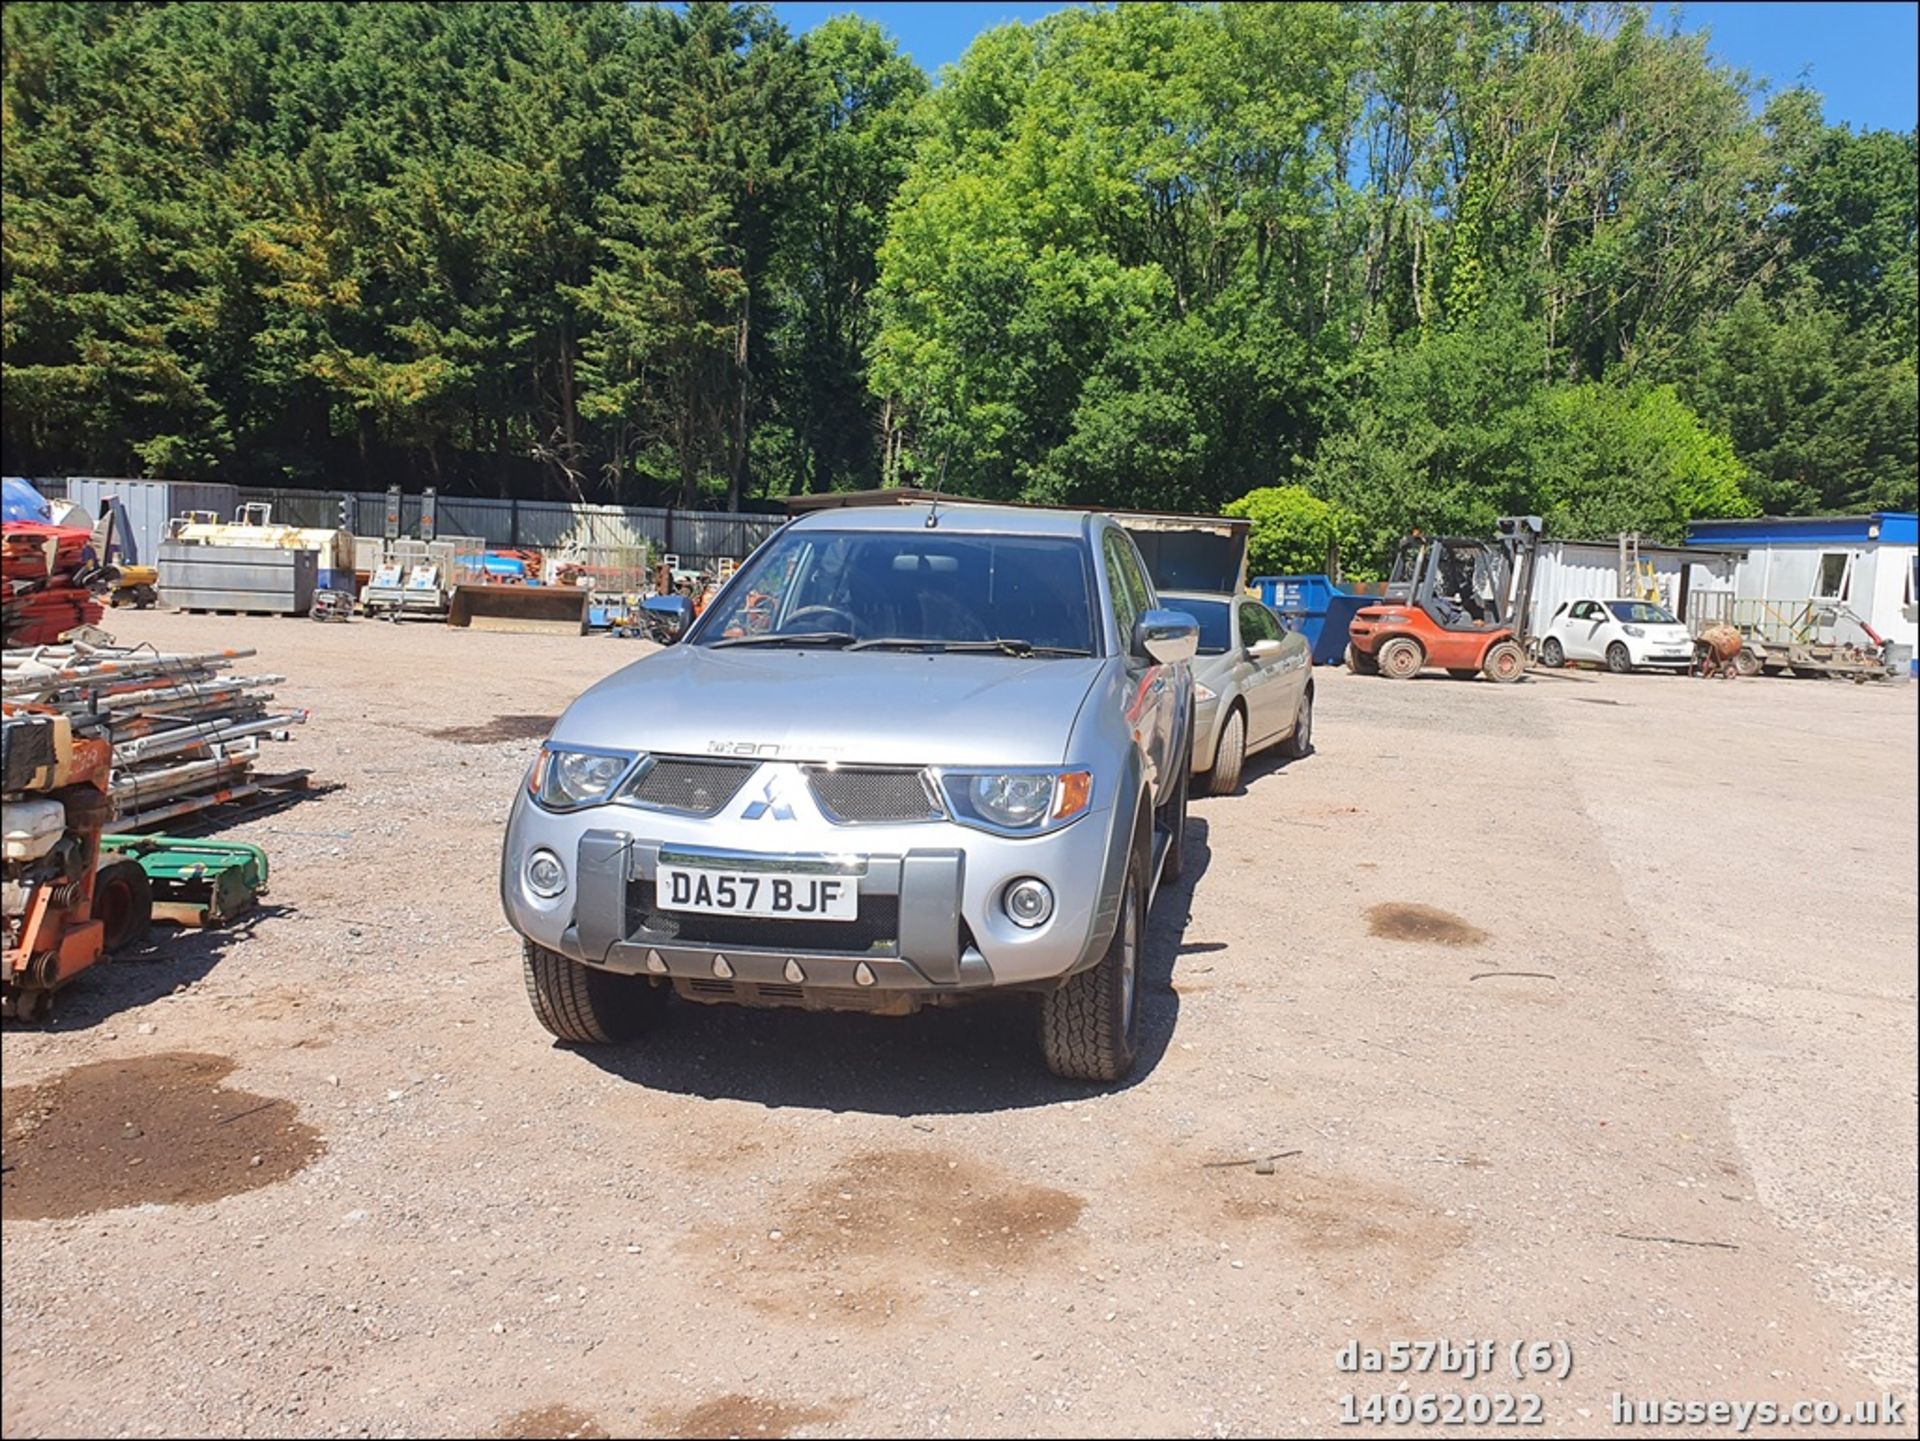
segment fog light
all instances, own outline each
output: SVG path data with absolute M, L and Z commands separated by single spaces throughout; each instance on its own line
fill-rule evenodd
M 557 855 L 547 849 L 536 849 L 528 858 L 525 873 L 528 886 L 533 893 L 544 898 L 551 898 L 559 895 L 565 889 L 567 880 L 565 868 Z
M 1011 883 L 1005 891 L 1003 903 L 1009 917 L 1017 924 L 1025 928 L 1033 928 L 1044 924 L 1050 917 L 1054 904 L 1052 890 L 1043 882 L 1034 878 L 1026 878 Z

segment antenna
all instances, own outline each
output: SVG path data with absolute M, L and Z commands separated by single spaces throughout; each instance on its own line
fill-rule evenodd
M 951 443 L 943 450 L 938 470 L 929 512 L 925 522 L 925 527 L 930 529 L 938 527 L 938 507 L 947 467 L 947 463 L 951 448 Z

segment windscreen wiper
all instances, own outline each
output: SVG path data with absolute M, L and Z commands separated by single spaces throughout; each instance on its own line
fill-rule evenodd
M 1037 646 L 1024 640 L 1009 638 L 972 641 L 952 641 L 924 638 L 898 637 L 879 637 L 855 642 L 846 649 L 850 651 L 868 649 L 911 649 L 938 652 L 996 652 L 1019 657 L 1044 656 L 1086 656 L 1092 653 L 1084 648 L 1049 646 Z
M 723 638 L 710 643 L 713 648 L 726 646 L 791 644 L 796 645 L 835 645 L 844 646 L 854 641 L 854 635 L 844 631 L 810 631 L 787 633 L 772 632 Z

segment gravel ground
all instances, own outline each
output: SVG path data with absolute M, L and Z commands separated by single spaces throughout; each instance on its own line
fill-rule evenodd
M 234 830 L 272 853 L 271 903 L 247 926 L 158 942 L 75 983 L 50 1028 L 7 1030 L 2 1427 L 6 1435 L 557 1435 L 1316 1434 L 1335 1426 L 1346 1393 L 1537 1391 L 1549 1434 L 1607 1428 L 1609 1399 L 1909 1399 L 1915 1386 L 1916 688 L 1553 674 L 1516 686 L 1322 676 L 1313 757 L 1251 765 L 1243 794 L 1194 803 L 1188 879 L 1155 908 L 1143 1006 L 1150 1044 L 1131 1084 L 1107 1094 L 1046 1076 L 1023 1008 L 1004 1003 L 898 1020 L 679 1006 L 662 1035 L 594 1054 L 553 1045 L 532 1019 L 496 896 L 497 839 L 512 790 L 547 723 L 589 680 L 646 651 L 642 643 L 147 613 L 112 617 L 120 638 L 182 648 L 249 644 L 314 719 L 272 758 L 342 788 Z M 1345 1343 L 1428 1338 L 1564 1342 L 1574 1362 L 1567 1378 L 1346 1375 L 1335 1362 Z

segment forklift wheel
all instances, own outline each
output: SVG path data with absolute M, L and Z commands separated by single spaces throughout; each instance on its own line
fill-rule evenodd
M 1482 670 L 1488 678 L 1497 682 L 1511 683 L 1520 680 L 1525 673 L 1527 662 L 1525 653 L 1518 644 L 1510 640 L 1499 641 L 1489 649 L 1483 660 Z
M 1425 654 L 1419 643 L 1407 637 L 1401 636 L 1389 640 L 1379 648 L 1376 654 L 1380 674 L 1390 679 L 1406 679 L 1416 674 L 1425 664 Z
M 92 911 L 93 918 L 103 922 L 103 948 L 109 955 L 143 941 L 149 933 L 152 916 L 152 884 L 137 860 L 117 860 L 102 866 L 96 875 Z
M 1376 658 L 1370 654 L 1359 650 L 1350 642 L 1345 650 L 1345 662 L 1349 671 L 1355 674 L 1378 674 L 1378 665 Z

